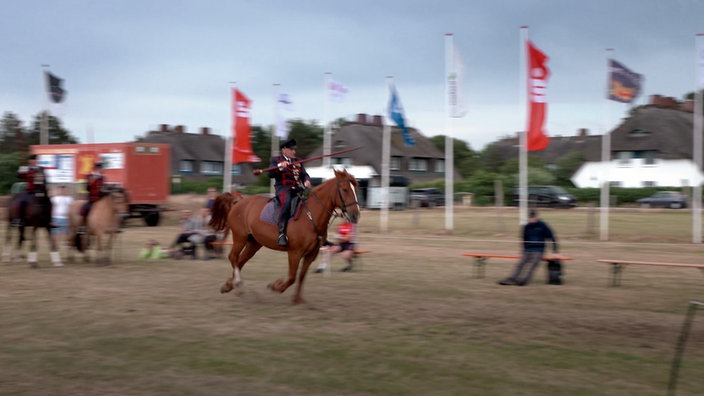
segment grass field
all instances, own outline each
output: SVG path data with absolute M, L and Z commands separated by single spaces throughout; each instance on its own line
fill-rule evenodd
M 22 395 L 522 395 L 666 395 L 675 347 L 689 302 L 703 299 L 704 274 L 694 268 L 626 267 L 621 287 L 610 287 L 609 266 L 594 261 L 601 258 L 701 263 L 703 245 L 691 244 L 691 214 L 686 211 L 617 210 L 611 213 L 610 242 L 598 242 L 598 212 L 587 209 L 541 211 L 542 216 L 556 231 L 564 254 L 576 259 L 565 263 L 565 285 L 546 285 L 544 266 L 527 287 L 499 286 L 495 282 L 509 274 L 514 260 L 490 260 L 483 279 L 474 278 L 472 259 L 462 256 L 462 252 L 520 253 L 516 209 L 457 208 L 453 234 L 445 233 L 443 208 L 389 212 L 389 232 L 379 233 L 379 211 L 364 211 L 360 227 L 361 248 L 368 250 L 356 272 L 337 272 L 344 264 L 336 258 L 331 276 L 309 273 L 304 290 L 308 305 L 291 305 L 292 288 L 282 295 L 270 292 L 265 285 L 286 273 L 285 254 L 262 249 L 244 269 L 244 293 L 238 296 L 218 292 L 231 270 L 226 260 L 137 260 L 137 252 L 151 237 L 167 245 L 178 231 L 172 220 L 159 227 L 129 226 L 119 239 L 113 266 L 99 267 L 81 262 L 52 269 L 44 242 L 37 271 L 20 262 L 0 263 L 0 395 Z M 678 395 L 704 395 L 704 311 L 694 318 L 677 383 Z

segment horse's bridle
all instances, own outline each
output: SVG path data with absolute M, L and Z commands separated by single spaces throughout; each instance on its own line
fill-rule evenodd
M 339 199 L 341 203 L 341 209 L 344 217 L 348 220 L 350 220 L 347 214 L 347 206 L 350 205 L 359 205 L 359 203 L 357 199 L 356 198 L 356 193 L 355 196 L 355 200 L 352 202 L 345 202 L 341 192 L 341 188 L 340 185 L 342 182 L 341 180 L 337 180 L 337 191 Z M 344 180 L 349 183 L 351 186 L 351 182 L 348 179 Z M 333 213 L 334 215 L 334 211 L 333 209 Z

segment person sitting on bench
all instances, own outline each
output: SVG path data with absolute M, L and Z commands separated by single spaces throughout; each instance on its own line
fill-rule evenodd
M 356 245 L 356 229 L 355 225 L 347 221 L 339 225 L 336 234 L 335 242 L 325 242 L 328 246 L 323 259 L 315 271 L 315 273 L 319 273 L 323 272 L 331 261 L 334 254 L 341 252 L 344 260 L 346 261 L 347 265 L 340 270 L 344 272 L 352 270 L 352 261 Z
M 530 209 L 528 222 L 523 228 L 523 253 L 516 266 L 512 274 L 507 278 L 498 282 L 501 285 L 514 285 L 523 286 L 529 283 L 533 273 L 541 261 L 545 250 L 546 241 L 552 239 L 555 255 L 558 255 L 558 243 L 550 227 L 546 223 L 539 219 L 537 212 Z

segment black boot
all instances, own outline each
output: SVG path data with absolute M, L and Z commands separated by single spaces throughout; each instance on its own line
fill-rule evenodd
M 286 220 L 285 220 L 279 223 L 279 225 L 278 230 L 279 228 L 279 234 L 277 242 L 278 245 L 283 247 L 288 245 L 288 240 L 286 234 Z

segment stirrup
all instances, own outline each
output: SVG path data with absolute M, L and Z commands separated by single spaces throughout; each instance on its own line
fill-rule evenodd
M 287 246 L 288 244 L 288 240 L 286 234 L 282 233 L 280 233 L 278 239 L 277 244 L 280 246 Z

